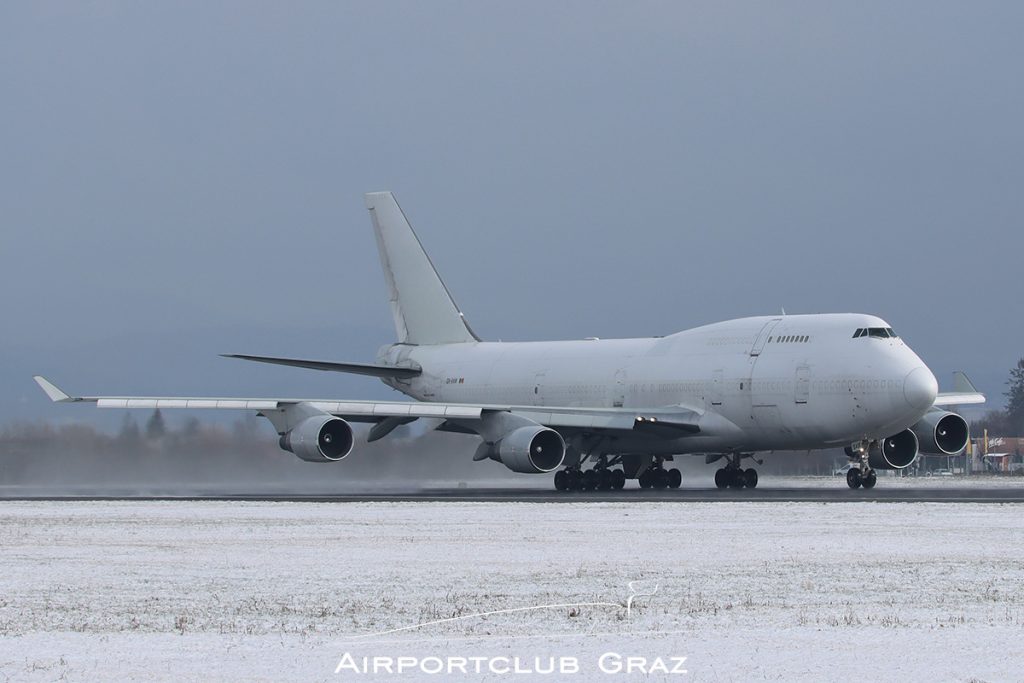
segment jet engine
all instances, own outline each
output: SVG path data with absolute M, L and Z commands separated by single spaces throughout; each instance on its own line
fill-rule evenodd
M 937 409 L 928 413 L 917 423 L 910 428 L 916 435 L 920 443 L 920 450 L 925 453 L 950 455 L 958 453 L 966 447 L 969 437 L 969 426 L 962 416 L 953 413 Z
M 494 448 L 496 458 L 512 471 L 522 473 L 543 473 L 550 472 L 558 468 L 564 460 L 566 448 L 564 441 L 557 431 L 539 426 L 521 426 L 500 439 Z
M 872 443 L 868 455 L 869 464 L 871 468 L 883 470 L 903 469 L 909 466 L 916 460 L 919 450 L 918 438 L 912 430 L 908 429 L 874 443 Z
M 351 452 L 354 442 L 353 431 L 349 423 L 340 418 L 325 414 L 308 417 L 280 438 L 280 448 L 291 452 L 301 459 L 310 462 L 332 462 L 341 460 Z

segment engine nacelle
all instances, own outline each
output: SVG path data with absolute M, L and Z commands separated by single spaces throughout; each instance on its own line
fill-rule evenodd
M 969 427 L 965 419 L 957 414 L 941 410 L 933 410 L 927 414 L 917 423 L 910 428 L 917 435 L 920 445 L 920 450 L 925 453 L 950 455 L 958 453 L 965 448 L 969 439 Z
M 868 454 L 869 466 L 875 469 L 886 470 L 904 469 L 909 466 L 916 460 L 919 450 L 918 438 L 912 430 L 908 429 L 872 444 Z
M 339 418 L 327 414 L 308 417 L 291 430 L 283 435 L 280 440 L 280 448 L 291 452 L 301 459 L 310 462 L 334 462 L 345 458 L 352 450 L 354 443 L 353 431 L 349 423 Z
M 563 462 L 566 449 L 564 441 L 557 431 L 541 426 L 523 426 L 514 430 L 502 438 L 495 447 L 495 454 L 498 460 L 512 471 L 522 473 L 546 473 L 557 469 Z

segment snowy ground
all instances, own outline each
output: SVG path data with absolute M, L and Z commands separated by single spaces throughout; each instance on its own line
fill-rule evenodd
M 341 657 L 512 657 L 528 668 L 553 656 L 577 659 L 578 675 L 456 674 L 456 680 L 640 680 L 643 675 L 603 674 L 597 663 L 603 652 L 654 659 L 686 656 L 686 675 L 656 674 L 651 680 L 736 681 L 764 680 L 1003 681 L 1024 679 L 1024 505 L 839 503 L 582 504 L 394 503 L 324 504 L 187 502 L 0 502 L 0 680 L 448 680 L 416 671 L 397 676 L 333 673 Z M 567 606 L 461 619 L 391 634 L 367 635 L 437 620 L 497 610 L 577 602 L 611 605 Z M 636 594 L 658 590 L 625 610 L 631 580 Z

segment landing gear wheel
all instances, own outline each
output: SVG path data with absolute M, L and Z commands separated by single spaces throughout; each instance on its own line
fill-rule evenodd
M 596 490 L 598 485 L 598 473 L 594 470 L 586 470 L 582 475 L 582 483 L 581 490 L 585 491 Z
M 856 489 L 862 485 L 862 477 L 859 469 L 851 468 L 847 473 L 846 477 L 849 488 Z
M 625 473 L 619 469 L 610 471 L 612 490 L 621 490 L 624 488 L 626 480 Z
M 682 476 L 680 470 L 673 468 L 668 471 L 668 486 L 673 489 L 677 489 L 681 486 L 682 480 Z
M 638 482 L 641 489 L 646 489 L 652 487 L 651 475 L 651 471 L 649 470 L 642 473 L 638 478 Z
M 566 479 L 567 479 L 567 474 L 565 470 L 558 470 L 554 476 L 554 486 L 557 491 L 565 491 L 569 490 Z
M 753 468 L 748 468 L 743 473 L 743 481 L 746 488 L 753 489 L 757 487 L 758 481 L 758 476 L 757 471 Z
M 667 488 L 669 483 L 667 472 L 663 469 L 660 468 L 652 471 L 652 483 L 654 488 L 659 490 Z
M 874 487 L 877 482 L 877 476 L 874 470 L 868 470 L 867 474 L 861 477 L 861 484 L 864 489 L 870 489 Z
M 612 486 L 612 476 L 610 471 L 606 469 L 603 469 L 598 471 L 597 475 L 598 481 L 597 489 L 603 491 L 611 490 Z
M 744 471 L 737 468 L 728 470 L 729 480 L 729 485 L 731 488 L 740 489 L 744 487 L 745 483 Z
M 715 480 L 715 484 L 718 489 L 723 489 L 727 488 L 729 484 L 729 480 L 728 473 L 724 468 L 721 468 L 716 471 L 714 479 Z

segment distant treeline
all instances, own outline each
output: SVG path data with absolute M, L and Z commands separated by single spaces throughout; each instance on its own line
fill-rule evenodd
M 342 462 L 321 464 L 304 462 L 279 448 L 277 436 L 266 421 L 253 415 L 227 425 L 206 423 L 192 416 L 177 428 L 169 427 L 158 410 L 140 424 L 129 412 L 117 433 L 105 433 L 86 423 L 54 425 L 47 423 L 16 423 L 0 429 L 0 486 L 14 486 L 106 489 L 120 491 L 128 487 L 172 493 L 187 489 L 200 491 L 220 488 L 264 490 L 341 491 L 352 485 L 383 487 L 419 481 L 439 482 L 529 480 L 530 475 L 515 475 L 496 462 L 471 462 L 478 441 L 475 437 L 434 432 L 421 435 L 405 426 L 379 442 L 367 444 L 364 426 L 352 454 Z M 809 454 L 805 452 L 764 454 L 765 464 L 757 467 L 763 474 L 826 475 L 845 460 L 840 451 Z M 686 476 L 711 473 L 722 464 L 705 465 L 703 457 L 677 457 L 675 466 L 682 468 Z
M 1015 367 L 1010 370 L 1009 377 L 1006 383 L 1007 389 L 1004 394 L 1007 400 L 1005 408 L 990 410 L 982 418 L 971 423 L 971 431 L 974 436 L 981 436 L 984 429 L 988 431 L 990 436 L 1013 437 L 1024 437 L 1024 357 L 1017 362 Z
M 128 413 L 117 434 L 107 434 L 86 423 L 55 425 L 47 423 L 16 423 L 0 429 L 0 485 L 18 485 L 76 487 L 177 487 L 183 485 L 199 488 L 230 484 L 233 490 L 250 486 L 263 489 L 299 487 L 305 490 L 343 490 L 348 483 L 410 478 L 414 479 L 503 477 L 507 473 L 498 463 L 471 463 L 475 445 L 467 438 L 449 434 L 433 434 L 415 439 L 403 427 L 383 441 L 367 445 L 364 435 L 349 458 L 337 463 L 307 463 L 278 447 L 278 438 L 266 421 L 253 415 L 228 425 L 204 423 L 193 416 L 177 428 L 170 428 L 159 411 L 150 415 L 141 425 Z

